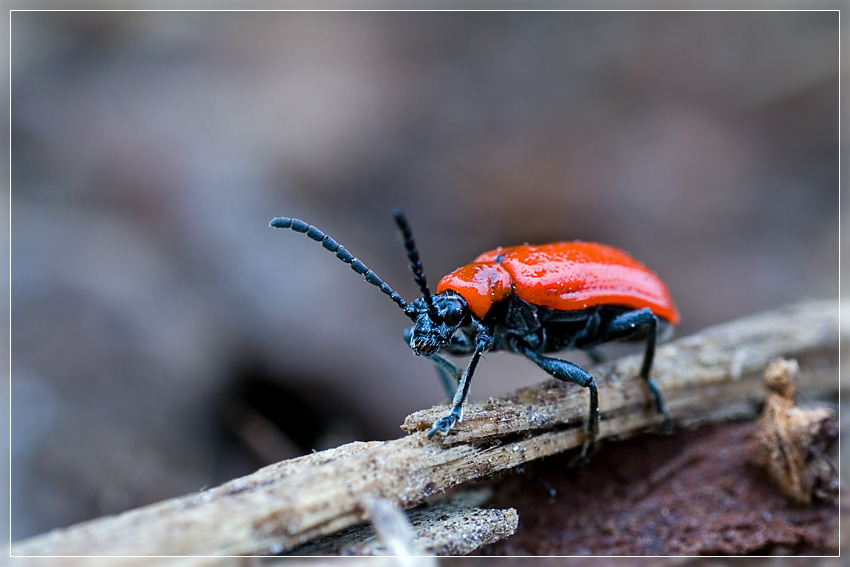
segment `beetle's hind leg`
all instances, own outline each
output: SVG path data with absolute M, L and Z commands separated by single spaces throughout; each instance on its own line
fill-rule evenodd
M 654 404 L 657 410 L 664 418 L 662 429 L 667 430 L 672 429 L 672 422 L 662 394 L 660 389 L 650 376 L 651 369 L 654 358 L 658 327 L 658 318 L 648 307 L 637 310 L 626 312 L 610 320 L 603 328 L 598 342 L 602 342 L 627 337 L 642 329 L 646 329 L 646 344 L 643 361 L 641 366 L 640 375 L 646 382 L 653 397 Z
M 516 349 L 550 375 L 559 380 L 577 384 L 590 390 L 590 406 L 588 420 L 586 428 L 587 437 L 583 446 L 579 462 L 585 462 L 593 450 L 599 432 L 598 395 L 597 387 L 592 375 L 580 367 L 570 362 L 544 356 L 525 346 L 517 345 Z

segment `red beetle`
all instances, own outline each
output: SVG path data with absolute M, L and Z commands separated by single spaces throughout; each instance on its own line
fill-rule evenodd
M 658 338 L 667 336 L 680 317 L 664 282 L 649 269 L 622 250 L 601 244 L 580 241 L 498 248 L 487 252 L 442 278 L 434 296 L 430 293 L 409 224 L 400 210 L 393 213 L 402 234 L 410 266 L 423 297 L 409 304 L 347 250 L 317 228 L 297 219 L 274 218 L 271 227 L 293 229 L 317 241 L 394 300 L 415 324 L 403 334 L 412 350 L 433 360 L 454 405 L 449 413 L 435 422 L 427 435 L 447 434 L 461 418 L 471 377 L 484 351 L 505 350 L 524 355 L 555 378 L 590 389 L 590 410 L 582 459 L 588 455 L 598 434 L 598 390 L 592 376 L 574 363 L 542 355 L 565 349 L 583 349 L 597 360 L 596 345 L 619 339 L 647 341 L 640 375 L 647 383 L 656 407 L 669 427 L 670 419 L 661 393 L 649 375 Z M 442 355 L 473 355 L 464 372 Z

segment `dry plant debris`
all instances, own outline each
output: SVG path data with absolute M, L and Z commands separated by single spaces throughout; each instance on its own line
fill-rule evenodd
M 756 435 L 756 463 L 765 468 L 771 478 L 788 497 L 803 504 L 811 504 L 813 497 L 834 501 L 838 493 L 838 477 L 836 468 L 827 457 L 838 436 L 838 419 L 834 410 L 825 407 L 801 408 L 795 404 L 795 380 L 799 373 L 799 364 L 793 360 L 776 359 L 764 371 L 764 382 L 769 391 Z

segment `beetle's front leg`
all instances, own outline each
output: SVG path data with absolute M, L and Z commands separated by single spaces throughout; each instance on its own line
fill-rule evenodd
M 429 438 L 439 432 L 446 434 L 453 428 L 456 423 L 462 420 L 463 410 L 463 406 L 467 397 L 472 375 L 483 353 L 490 349 L 493 343 L 492 335 L 489 332 L 483 331 L 478 334 L 476 341 L 476 347 L 471 359 L 458 384 L 453 400 L 453 406 L 451 412 L 447 415 L 435 421 L 428 433 Z

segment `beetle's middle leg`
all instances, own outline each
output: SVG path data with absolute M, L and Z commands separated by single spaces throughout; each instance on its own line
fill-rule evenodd
M 589 389 L 590 393 L 590 406 L 587 427 L 586 426 L 587 438 L 582 448 L 580 460 L 585 461 L 592 451 L 599 433 L 598 396 L 597 386 L 591 375 L 580 367 L 570 362 L 540 355 L 529 347 L 519 344 L 514 348 L 528 358 L 553 377 L 562 381 L 574 383 Z
M 601 330 L 601 334 L 597 340 L 601 342 L 627 337 L 636 332 L 643 329 L 647 330 L 645 353 L 639 374 L 646 382 L 651 392 L 656 409 L 664 418 L 663 428 L 668 429 L 673 425 L 660 389 L 650 376 L 650 372 L 654 358 L 658 326 L 658 318 L 648 307 L 637 310 L 626 312 L 610 320 Z

